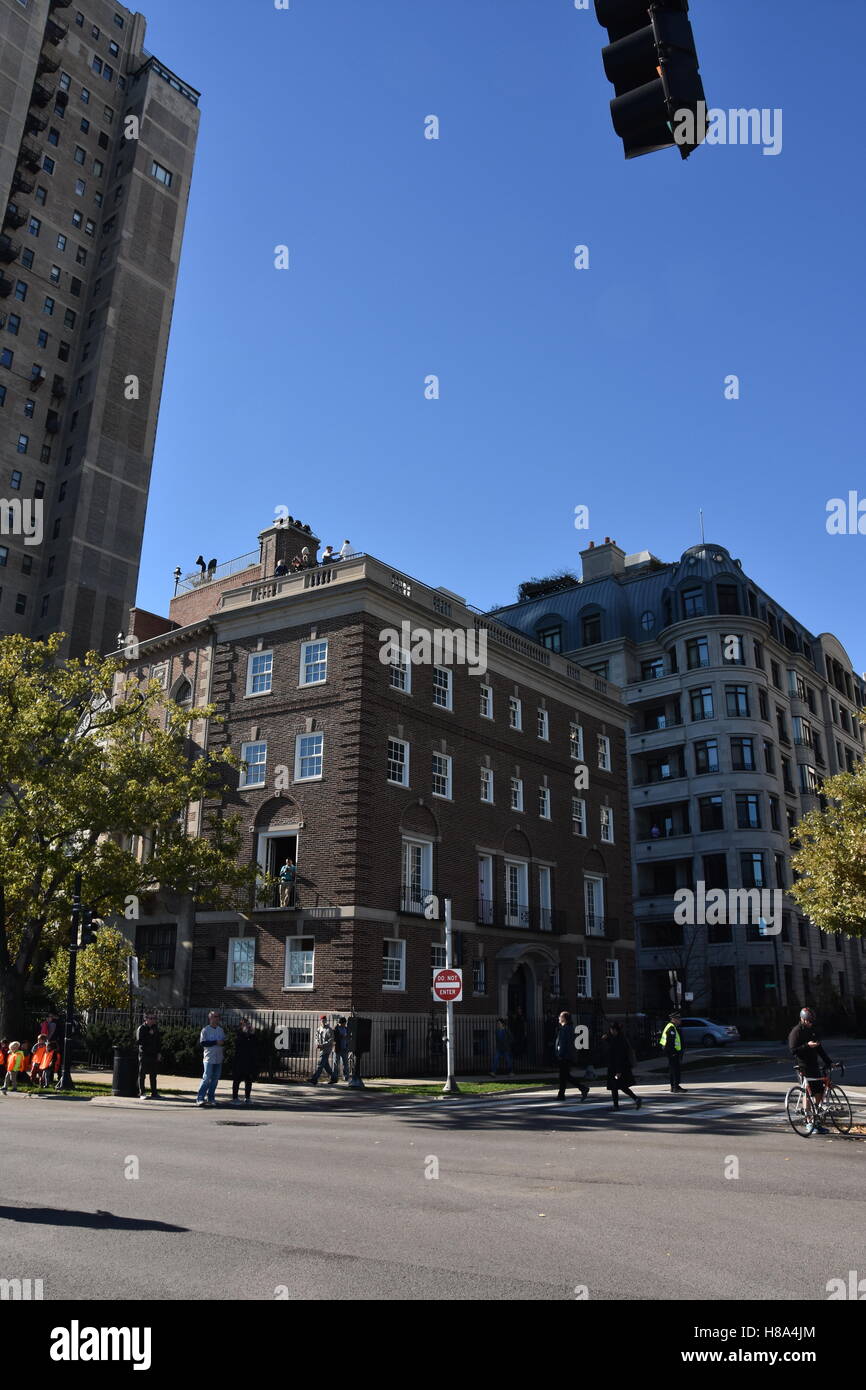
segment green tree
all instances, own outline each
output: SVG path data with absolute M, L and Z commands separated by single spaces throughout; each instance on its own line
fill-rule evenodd
M 76 1011 L 98 1008 L 124 1008 L 128 1005 L 127 959 L 133 952 L 129 939 L 115 927 L 107 924 L 97 931 L 94 941 L 78 953 L 75 998 Z M 45 973 L 44 986 L 58 1011 L 65 1010 L 69 959 L 68 951 L 60 947 L 51 960 Z M 146 974 L 143 961 L 139 961 L 139 979 L 145 978 Z
M 810 812 L 799 821 L 793 840 L 795 847 L 792 865 L 798 876 L 789 892 L 803 910 L 822 931 L 858 937 L 866 936 L 866 763 L 861 763 L 854 773 L 839 774 L 823 782 L 822 793 L 829 800 L 826 809 Z
M 235 762 L 228 750 L 207 754 L 192 741 L 196 722 L 214 716 L 212 707 L 186 709 L 168 703 L 159 684 L 125 676 L 119 663 L 91 653 L 79 660 L 59 661 L 62 633 L 41 644 L 18 636 L 0 639 L 0 1034 L 11 1035 L 22 1026 L 25 996 L 38 952 L 50 954 L 67 940 L 76 873 L 83 875 L 82 899 L 102 917 L 112 913 L 130 917 L 139 901 L 158 890 L 207 898 L 210 904 L 230 908 L 248 904 L 257 866 L 241 861 L 243 842 L 237 817 L 221 814 L 227 770 Z M 187 834 L 187 807 L 202 801 L 207 812 L 201 837 Z M 131 836 L 147 836 L 153 851 L 145 862 L 130 851 Z

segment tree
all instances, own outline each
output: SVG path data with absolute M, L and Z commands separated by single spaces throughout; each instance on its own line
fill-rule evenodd
M 105 925 L 97 931 L 94 941 L 78 953 L 75 1000 L 76 1012 L 97 1008 L 126 1008 L 129 999 L 127 968 L 127 958 L 133 953 L 128 938 L 114 926 Z M 68 951 L 61 947 L 52 959 L 46 971 L 44 985 L 58 1011 L 65 1010 L 69 960 Z M 145 973 L 142 961 L 139 961 L 139 975 L 142 979 Z
M 796 826 L 792 867 L 798 876 L 790 889 L 791 895 L 820 930 L 856 937 L 866 936 L 866 764 L 861 763 L 855 772 L 839 774 L 823 782 L 822 793 L 828 800 L 827 809 L 808 812 Z
M 561 570 L 545 578 L 540 579 L 535 577 L 521 583 L 518 588 L 518 602 L 533 600 L 574 587 L 579 582 L 576 575 L 572 572 L 567 570 Z
M 243 844 L 238 818 L 221 815 L 227 768 L 235 763 L 229 750 L 206 754 L 191 741 L 194 723 L 214 715 L 212 707 L 186 709 L 169 703 L 158 683 L 124 677 L 120 663 L 91 653 L 79 660 L 59 661 L 62 633 L 42 644 L 17 636 L 0 639 L 0 1034 L 13 1036 L 23 1025 L 24 1000 L 39 949 L 51 951 L 67 941 L 75 876 L 82 874 L 84 902 L 102 917 L 110 913 L 129 916 L 129 905 L 159 890 L 206 896 L 214 905 L 230 907 L 248 904 L 257 866 L 240 862 Z M 187 834 L 187 807 L 215 801 L 198 837 Z M 153 848 L 147 861 L 131 852 L 131 837 L 147 836 Z

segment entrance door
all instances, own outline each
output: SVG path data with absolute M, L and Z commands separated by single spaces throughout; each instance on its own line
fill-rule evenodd
M 294 833 L 267 832 L 260 836 L 258 861 L 263 871 L 273 877 L 278 877 L 280 869 L 288 859 L 297 866 L 298 844 L 298 836 Z M 275 885 L 272 889 L 261 889 L 257 895 L 257 906 L 261 908 L 278 908 L 281 904 L 279 887 Z M 297 887 L 296 885 L 286 906 L 294 906 L 297 898 Z

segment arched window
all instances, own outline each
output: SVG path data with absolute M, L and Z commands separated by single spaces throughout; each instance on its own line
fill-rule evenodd
M 193 701 L 193 693 L 191 684 L 189 680 L 183 679 L 179 684 L 176 689 L 173 696 L 174 703 L 183 708 L 191 708 Z

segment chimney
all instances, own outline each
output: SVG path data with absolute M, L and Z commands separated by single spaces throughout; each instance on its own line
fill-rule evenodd
M 588 548 L 580 552 L 582 563 L 582 578 L 584 583 L 601 578 L 623 574 L 625 567 L 625 552 L 610 538 L 606 536 L 604 544 L 596 546 L 594 542 L 590 542 Z
M 276 566 L 281 562 L 289 564 L 293 557 L 301 554 L 302 548 L 306 546 L 313 561 L 317 560 L 317 553 L 320 543 L 319 537 L 312 533 L 310 526 L 305 524 L 299 519 L 289 516 L 278 520 L 260 533 L 259 538 L 261 550 L 262 576 L 267 577 L 273 575 Z

